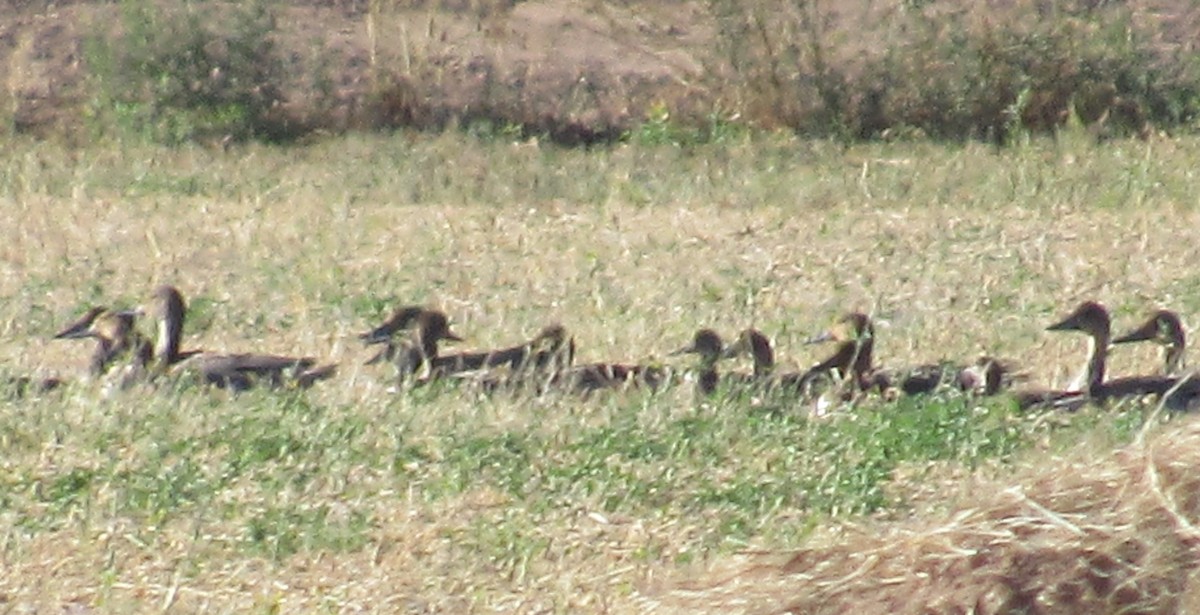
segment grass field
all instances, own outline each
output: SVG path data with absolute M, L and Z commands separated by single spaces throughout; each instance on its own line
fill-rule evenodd
M 11 374 L 82 374 L 88 348 L 48 339 L 58 327 L 92 303 L 137 306 L 157 283 L 176 283 L 190 299 L 189 346 L 304 353 L 340 363 L 339 377 L 304 393 L 135 390 L 107 397 L 87 382 L 39 399 L 0 401 L 0 608 L 27 611 L 545 612 L 752 611 L 788 602 L 748 593 L 749 603 L 710 601 L 693 585 L 677 600 L 681 578 L 696 583 L 749 553 L 781 554 L 840 543 L 849 525 L 880 536 L 915 523 L 933 527 L 978 503 L 978 492 L 1049 484 L 1040 471 L 1103 477 L 1162 437 L 1182 456 L 1199 436 L 1184 417 L 1161 425 L 1140 407 L 1021 417 L 1005 397 L 978 401 L 950 395 L 891 403 L 873 401 L 816 422 L 799 403 L 726 394 L 700 401 L 687 384 L 655 393 L 539 398 L 483 397 L 465 386 L 390 393 L 391 372 L 360 364 L 369 356 L 354 337 L 403 302 L 441 306 L 469 348 L 513 344 L 559 320 L 577 337 L 580 360 L 650 361 L 686 367 L 689 361 L 667 356 L 704 325 L 731 337 L 751 324 L 771 334 L 785 365 L 807 366 L 825 349 L 800 343 L 847 309 L 870 311 L 879 322 L 876 358 L 887 366 L 996 353 L 1026 367 L 1034 385 L 1063 385 L 1083 361 L 1083 340 L 1042 330 L 1084 298 L 1102 300 L 1121 330 L 1160 304 L 1192 316 L 1200 306 L 1194 137 L 1096 144 L 1083 133 L 1008 148 L 905 143 L 850 146 L 767 135 L 690 148 L 637 146 L 568 150 L 525 142 L 397 133 L 392 136 L 349 136 L 298 148 L 164 149 L 107 143 L 73 151 L 45 142 L 15 142 L 0 153 L 0 321 L 0 363 Z M 1153 349 L 1121 347 L 1109 363 L 1113 373 L 1145 373 L 1158 365 Z M 1116 502 L 1097 497 L 1096 515 L 1120 506 Z

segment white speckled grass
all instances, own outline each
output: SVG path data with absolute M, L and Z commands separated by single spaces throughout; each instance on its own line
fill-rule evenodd
M 917 511 L 933 526 L 961 501 L 920 488 L 944 479 L 1009 480 L 1013 464 L 1041 464 L 1082 440 L 1070 462 L 1104 468 L 1137 419 L 1089 411 L 1068 422 L 1015 419 L 1001 400 L 981 407 L 978 422 L 956 420 L 962 400 L 933 400 L 927 411 L 947 433 L 918 434 L 899 465 L 885 473 L 866 463 L 875 441 L 903 442 L 893 407 L 869 407 L 837 424 L 808 423 L 799 409 L 732 398 L 696 405 L 689 388 L 578 399 L 482 399 L 467 390 L 388 394 L 388 370 L 360 365 L 368 355 L 354 337 L 402 302 L 443 307 L 468 347 L 507 346 L 558 320 L 576 336 L 581 361 L 688 362 L 666 357 L 704 325 L 730 336 L 752 324 L 771 334 L 785 366 L 804 366 L 824 350 L 800 342 L 847 308 L 871 311 L 880 322 L 877 358 L 888 365 L 998 353 L 1029 369 L 1035 384 L 1063 384 L 1082 358 L 1083 341 L 1041 330 L 1080 299 L 1097 297 L 1113 309 L 1119 329 L 1160 303 L 1191 314 L 1200 306 L 1191 169 L 1199 142 L 1189 139 L 1095 145 L 1070 137 L 1000 152 L 982 145 L 895 144 L 850 147 L 771 136 L 690 151 L 623 146 L 584 152 L 461 137 L 398 135 L 389 138 L 353 136 L 301 148 L 161 149 L 113 146 L 70 152 L 45 143 L 17 143 L 0 154 L 0 208 L 12 213 L 0 231 L 0 357 L 7 372 L 78 374 L 85 364 L 85 345 L 46 341 L 56 328 L 88 304 L 137 305 L 160 281 L 178 284 L 194 306 L 186 344 L 207 349 L 301 353 L 340 363 L 339 377 L 302 395 L 135 391 L 103 401 L 91 385 L 74 385 L 61 397 L 0 403 L 1 559 L 0 593 L 12 604 L 142 610 L 170 605 L 189 610 L 640 611 L 645 590 L 691 561 L 721 557 L 740 548 L 790 550 L 845 523 L 891 526 Z M 1115 373 L 1147 372 L 1157 361 L 1149 348 L 1119 348 L 1110 364 Z

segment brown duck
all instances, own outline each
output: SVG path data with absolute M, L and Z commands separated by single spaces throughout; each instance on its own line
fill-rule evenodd
M 151 302 L 143 311 L 158 322 L 158 336 L 153 354 L 156 373 L 164 374 L 176 370 L 193 373 L 204 383 L 237 391 L 247 390 L 262 382 L 274 388 L 286 385 L 306 388 L 318 381 L 332 377 L 336 371 L 336 365 L 317 366 L 314 358 L 255 353 L 219 354 L 196 350 L 182 351 L 180 347 L 187 310 L 182 294 L 174 286 L 162 285 L 154 291 Z
M 386 343 L 391 341 L 397 333 L 411 329 L 415 324 L 418 318 L 425 309 L 419 306 L 407 305 L 396 309 L 386 321 L 377 327 L 358 336 L 367 345 Z
M 451 331 L 448 318 L 442 311 L 415 307 L 407 306 L 398 310 L 387 323 L 361 336 L 368 345 L 383 343 L 385 348 L 369 360 L 368 364 L 386 361 L 392 362 L 396 368 L 399 382 L 404 383 L 424 369 L 430 370 L 421 380 L 427 382 L 444 374 L 433 371 L 433 363 L 438 357 L 440 341 L 462 341 L 461 337 Z M 401 342 L 395 339 L 397 333 L 412 329 L 410 338 Z
M 701 394 L 710 395 L 716 391 L 722 380 L 728 382 L 735 379 L 744 383 L 747 379 L 744 374 L 731 375 L 727 373 L 723 379 L 717 369 L 717 363 L 723 357 L 724 347 L 723 340 L 717 332 L 711 329 L 706 328 L 698 330 L 694 335 L 692 343 L 669 354 L 671 355 L 696 354 L 699 360 L 696 388 Z
M 1106 366 L 1108 347 L 1111 341 L 1111 317 L 1104 306 L 1094 301 L 1084 301 L 1071 314 L 1047 329 L 1053 331 L 1077 331 L 1087 334 L 1089 342 L 1087 359 L 1082 376 L 1082 390 L 1024 392 L 1017 394 L 1020 407 L 1042 406 L 1065 407 L 1073 410 L 1090 400 L 1102 403 L 1115 400 L 1153 395 L 1162 398 L 1166 407 L 1175 410 L 1185 410 L 1195 407 L 1200 399 L 1200 382 L 1190 377 L 1150 376 L 1136 376 L 1106 379 Z
M 826 377 L 833 376 L 851 383 L 852 388 L 864 392 L 874 390 L 883 390 L 891 383 L 884 374 L 877 372 L 873 365 L 873 348 L 875 336 L 874 326 L 869 317 L 861 312 L 850 312 L 839 317 L 829 329 L 805 341 L 810 344 L 832 341 L 836 344 L 834 352 L 829 357 L 810 368 L 808 372 L 810 378 Z
M 1077 410 L 1088 402 L 1093 391 L 1099 391 L 1105 375 L 1106 351 L 1110 338 L 1110 318 L 1106 309 L 1095 301 L 1085 301 L 1067 316 L 1047 327 L 1046 331 L 1079 331 L 1087 334 L 1089 342 L 1087 360 L 1077 383 L 1065 389 L 1027 389 L 1014 392 L 1019 409 L 1050 408 Z
M 548 377 L 542 390 L 563 390 L 584 393 L 607 389 L 619 389 L 631 387 L 646 387 L 653 390 L 662 386 L 670 380 L 670 373 L 664 368 L 657 366 L 617 363 L 592 363 L 580 365 L 563 365 L 560 357 L 557 368 Z M 558 354 L 573 362 L 575 348 L 573 338 Z
M 757 384 L 768 389 L 792 392 L 808 395 L 813 392 L 813 387 L 827 372 L 823 369 L 779 374 L 775 372 L 775 354 L 771 343 L 767 336 L 757 329 L 749 328 L 740 333 L 737 340 L 723 351 L 722 358 L 733 358 L 749 352 L 753 360 L 753 375 Z
M 830 330 L 809 340 L 809 344 L 830 340 L 837 342 L 835 353 L 809 370 L 810 377 L 820 374 L 836 373 L 844 378 L 849 376 L 859 391 L 875 391 L 885 394 L 902 393 L 906 395 L 928 394 L 943 386 L 971 393 L 989 395 L 997 393 L 1014 379 L 1009 363 L 990 357 L 981 357 L 972 364 L 963 365 L 952 362 L 930 363 L 896 369 L 880 369 L 873 366 L 873 348 L 875 337 L 875 328 L 869 317 L 861 312 L 852 312 L 841 316 Z
M 560 324 L 552 324 L 543 328 L 528 343 L 487 353 L 462 353 L 469 358 L 470 363 L 453 355 L 446 356 L 455 369 L 461 364 L 482 364 L 476 369 L 499 368 L 470 377 L 472 383 L 485 393 L 504 391 L 523 391 L 543 393 L 555 382 L 561 382 L 564 374 L 571 369 L 575 350 L 574 340 L 567 333 L 566 329 Z M 443 356 L 435 364 L 439 364 Z
M 570 354 L 571 341 L 567 339 L 566 330 L 562 325 L 554 324 L 543 328 L 531 339 L 524 343 L 499 349 L 438 355 L 433 359 L 431 371 L 439 375 L 450 375 L 463 372 L 495 368 L 507 368 L 511 374 L 517 375 L 530 370 L 546 368 L 564 361 L 564 354 Z M 570 364 L 570 358 L 566 358 L 566 365 Z

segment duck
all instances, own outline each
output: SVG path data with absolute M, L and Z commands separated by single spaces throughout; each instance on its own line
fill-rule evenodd
M 556 323 L 545 327 L 530 341 L 530 348 L 532 355 L 531 367 L 543 373 L 555 374 L 570 369 L 573 364 L 576 348 L 574 337 L 569 335 L 565 327 L 560 324 Z
M 380 325 L 358 336 L 367 345 L 386 343 L 392 340 L 396 333 L 410 329 L 416 322 L 418 318 L 426 309 L 416 305 L 404 305 L 394 310 L 391 316 Z
M 697 391 L 703 395 L 712 395 L 717 389 L 721 379 L 716 366 L 719 360 L 723 357 L 724 343 L 721 337 L 714 329 L 704 328 L 697 330 L 690 344 L 670 353 L 670 357 L 686 354 L 694 354 L 699 356 L 699 368 L 696 385 Z M 740 374 L 736 376 L 746 376 Z
M 509 347 L 484 351 L 465 352 L 435 356 L 431 364 L 431 371 L 441 375 L 449 375 L 469 371 L 505 367 L 512 373 L 518 373 L 526 370 L 546 367 L 560 360 L 559 353 L 570 352 L 569 347 L 572 342 L 567 339 L 566 328 L 556 323 L 544 327 L 527 342 Z
M 830 328 L 806 340 L 805 344 L 817 344 L 832 341 L 836 343 L 835 351 L 830 356 L 810 368 L 807 373 L 809 378 L 832 377 L 849 382 L 852 388 L 862 392 L 885 389 L 888 383 L 884 375 L 876 371 L 873 365 L 874 326 L 870 318 L 864 313 L 855 311 L 846 313 L 839 317 Z
M 600 390 L 644 387 L 655 390 L 667 384 L 671 378 L 670 372 L 661 366 L 620 363 L 611 363 L 599 362 L 572 366 L 575 350 L 573 337 L 560 353 L 560 358 L 540 390 L 563 390 L 586 394 Z
M 54 335 L 54 339 L 96 339 L 96 347 L 90 359 L 88 372 L 91 377 L 99 377 L 104 375 L 119 362 L 127 362 L 126 367 L 132 370 L 142 370 L 148 366 L 153 356 L 153 349 L 149 341 L 137 331 L 136 325 L 137 311 L 133 310 L 116 311 L 100 306 L 90 308 L 79 318 Z
M 1108 348 L 1111 342 L 1111 317 L 1106 307 L 1093 300 L 1086 300 L 1079 304 L 1075 310 L 1055 323 L 1047 327 L 1047 331 L 1076 331 L 1086 334 L 1088 342 L 1087 360 L 1079 376 L 1075 378 L 1069 386 L 1067 391 L 1094 393 L 1099 391 L 1105 381 Z
M 815 384 L 825 372 L 821 370 L 775 374 L 775 354 L 769 338 L 757 328 L 747 328 L 740 332 L 736 341 L 724 350 L 721 358 L 733 358 L 748 352 L 753 359 L 753 376 L 759 384 L 771 389 L 810 394 Z
M 407 306 L 397 311 L 389 321 L 360 337 L 369 345 L 381 343 L 385 345 L 384 349 L 366 362 L 370 364 L 386 361 L 392 362 L 396 368 L 398 382 L 402 385 L 424 368 L 430 372 L 417 381 L 423 384 L 445 375 L 432 369 L 438 357 L 438 348 L 441 341 L 462 341 L 463 339 L 451 330 L 446 314 L 436 309 L 418 308 L 413 312 L 413 306 Z M 412 335 L 408 340 L 396 341 L 395 334 L 412 328 Z
M 1098 392 L 1105 376 L 1106 353 L 1110 338 L 1110 319 L 1107 309 L 1097 302 L 1089 300 L 1081 303 L 1071 313 L 1048 326 L 1045 330 L 1054 332 L 1077 331 L 1088 334 L 1088 354 L 1086 363 L 1079 377 L 1065 389 L 1026 389 L 1015 391 L 1013 395 L 1019 410 L 1044 409 L 1077 410 L 1091 401 L 1093 391 Z
M 1112 340 L 1113 345 L 1147 341 L 1152 341 L 1158 344 L 1162 350 L 1163 364 L 1162 376 L 1181 376 L 1185 368 L 1186 334 L 1181 319 L 1176 312 L 1166 309 L 1160 309 L 1151 314 L 1140 326 Z
M 182 293 L 172 285 L 160 285 L 154 291 L 149 305 L 138 309 L 139 313 L 145 314 L 158 321 L 158 336 L 152 353 L 155 372 L 160 375 L 179 370 L 197 375 L 200 381 L 206 384 L 235 391 L 243 391 L 251 388 L 263 381 L 273 388 L 288 385 L 306 389 L 318 381 L 328 379 L 336 373 L 336 364 L 317 366 L 315 358 L 253 353 L 220 354 L 197 350 L 182 351 L 180 347 L 187 309 Z
M 994 357 L 982 356 L 969 364 L 946 361 L 885 370 L 873 366 L 874 325 L 869 316 L 861 312 L 849 312 L 840 317 L 830 329 L 808 340 L 807 344 L 834 340 L 838 345 L 833 354 L 810 369 L 809 374 L 838 374 L 843 378 L 849 376 L 853 385 L 861 392 L 877 392 L 887 397 L 929 394 L 941 387 L 950 387 L 969 394 L 992 395 L 1009 386 L 1016 376 L 1010 363 Z
M 1090 401 L 1102 404 L 1118 400 L 1152 395 L 1161 398 L 1169 410 L 1187 410 L 1200 406 L 1200 381 L 1189 376 L 1179 377 L 1152 375 L 1106 379 L 1107 352 L 1111 341 L 1111 318 L 1107 308 L 1093 300 L 1085 300 L 1067 316 L 1049 327 L 1048 331 L 1078 331 L 1088 335 L 1088 357 L 1081 378 L 1083 387 L 1072 387 L 1064 391 L 1043 391 L 1023 392 L 1018 395 L 1019 407 L 1049 406 L 1075 409 Z
M 670 378 L 669 372 L 662 367 L 646 365 L 614 363 L 593 363 L 571 367 L 551 378 L 547 388 L 561 388 L 572 391 L 586 393 L 607 389 L 619 389 L 627 387 L 639 388 L 644 386 L 654 391 L 666 384 Z
M 410 330 L 416 322 L 417 318 L 426 308 L 415 305 L 405 305 L 396 308 L 390 316 L 380 325 L 358 336 L 365 346 L 382 345 L 381 349 L 363 364 L 370 365 L 385 362 L 393 362 L 406 342 L 396 340 L 396 334 Z
M 574 339 L 568 335 L 566 328 L 557 322 L 543 327 L 530 341 L 520 345 L 489 352 L 466 353 L 437 358 L 434 366 L 441 365 L 444 358 L 455 368 L 461 365 L 480 365 L 473 369 L 465 369 L 452 375 L 462 378 L 469 378 L 478 389 L 485 393 L 495 393 L 501 391 L 533 391 L 539 394 L 544 393 L 553 382 L 561 382 L 566 372 L 571 369 L 575 350 Z M 483 374 L 467 375 L 472 371 L 485 368 L 501 368 Z
M 981 355 L 971 364 L 959 370 L 955 382 L 958 388 L 965 392 L 980 396 L 992 396 L 1012 387 L 1015 382 L 1026 379 L 1026 374 L 1016 370 L 1010 361 L 987 355 Z

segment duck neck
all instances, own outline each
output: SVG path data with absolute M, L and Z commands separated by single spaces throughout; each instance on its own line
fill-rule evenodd
M 753 341 L 752 352 L 754 360 L 754 375 L 757 377 L 765 377 L 770 376 L 773 372 L 775 367 L 775 363 L 773 351 L 769 342 L 765 337 L 760 337 L 756 336 Z
M 868 337 L 864 339 L 860 338 L 854 345 L 854 353 L 851 371 L 860 388 L 864 389 L 868 388 L 868 377 L 873 369 L 873 338 Z
M 398 380 L 402 383 L 410 377 L 416 375 L 429 359 L 419 344 L 408 343 L 401 345 L 389 345 L 389 352 L 392 356 L 397 373 Z
M 1108 332 L 1101 331 L 1095 333 L 1089 338 L 1088 359 L 1084 370 L 1083 379 L 1087 391 L 1093 392 L 1099 389 L 1105 380 L 1107 351 L 1110 341 Z
M 1171 344 L 1163 348 L 1165 375 L 1170 376 L 1179 375 L 1184 370 L 1185 364 L 1185 349 L 1183 344 Z
M 183 325 L 183 320 L 181 315 L 167 313 L 160 319 L 159 324 L 158 336 L 153 353 L 163 368 L 178 361 L 180 353 L 180 348 Z
M 719 380 L 719 375 L 714 364 L 704 369 L 698 374 L 697 387 L 700 392 L 705 395 L 710 395 L 714 393 L 717 387 Z
M 424 362 L 433 363 L 431 362 L 438 357 L 438 336 L 422 332 L 419 336 L 417 347 Z
M 92 355 L 89 368 L 89 373 L 93 376 L 99 376 L 105 373 L 117 354 L 114 349 L 112 340 L 105 337 L 96 337 L 96 347 Z
M 839 379 L 852 381 L 856 387 L 863 389 L 870 388 L 869 376 L 873 369 L 872 364 L 873 342 L 869 339 L 843 341 L 839 343 L 834 354 L 811 369 L 811 373 L 829 372 L 837 369 Z

